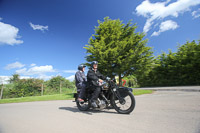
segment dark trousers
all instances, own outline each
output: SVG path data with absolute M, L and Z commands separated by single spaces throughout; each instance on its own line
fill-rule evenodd
M 94 90 L 91 100 L 92 102 L 97 100 L 98 97 L 100 93 L 101 89 L 99 86 L 94 86 Z
M 86 84 L 83 84 L 79 87 L 81 88 L 76 89 L 79 91 L 79 98 L 83 99 L 85 96 L 85 94 Z

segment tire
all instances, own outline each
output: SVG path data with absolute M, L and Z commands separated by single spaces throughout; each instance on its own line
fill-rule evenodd
M 133 92 L 127 91 L 123 91 L 123 95 L 122 93 L 120 97 L 123 99 L 120 103 L 120 99 L 119 101 L 118 99 L 114 94 L 112 97 L 112 101 L 111 101 L 114 108 L 118 113 L 123 114 L 129 114 L 134 110 L 135 106 L 136 102 L 135 104 L 135 99 L 133 94 L 131 93 Z M 130 102 L 130 106 L 129 104 Z
M 86 101 L 85 99 L 85 102 L 80 102 L 77 100 L 76 99 L 76 104 L 79 110 L 82 111 L 87 111 L 91 106 L 90 102 L 88 100 Z

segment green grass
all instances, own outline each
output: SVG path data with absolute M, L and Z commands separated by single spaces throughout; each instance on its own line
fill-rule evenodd
M 73 94 L 71 93 L 69 94 L 58 94 L 52 95 L 36 96 L 27 97 L 17 98 L 1 99 L 0 102 L 0 104 L 5 103 L 13 103 L 26 102 L 41 101 L 57 100 L 69 100 L 73 98 Z
M 73 94 L 71 93 L 67 93 L 69 94 L 58 94 L 52 95 L 36 96 L 27 97 L 17 98 L 1 99 L 0 102 L 0 104 L 7 103 L 15 103 L 26 102 L 41 101 L 57 100 L 69 100 L 73 99 Z M 146 90 L 134 89 L 133 92 L 134 96 L 135 95 L 150 94 L 154 92 L 151 90 Z
M 133 89 L 133 94 L 136 95 L 149 94 L 153 93 L 153 90 L 147 90 L 137 89 Z

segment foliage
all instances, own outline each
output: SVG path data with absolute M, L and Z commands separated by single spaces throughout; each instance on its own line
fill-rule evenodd
M 15 85 L 15 89 L 17 93 L 17 95 L 21 97 L 22 96 L 30 96 L 38 94 L 41 90 L 41 83 L 44 81 L 37 79 L 22 79 L 20 80 Z
M 8 98 L 12 97 L 10 91 L 11 93 L 11 89 L 14 88 L 14 83 L 9 83 L 11 84 L 4 84 L 3 87 L 3 98 Z M 2 87 L 1 86 L 1 88 L 2 88 Z
M 62 84 L 65 80 L 65 78 L 61 76 L 57 76 L 52 78 L 48 81 L 47 82 L 47 86 L 56 90 L 58 90 L 60 88 L 61 82 Z
M 119 77 L 119 83 L 121 83 L 121 79 L 126 76 L 133 74 L 135 74 L 136 75 L 138 79 L 140 79 L 146 74 L 149 72 L 149 66 L 151 66 L 152 58 L 152 53 L 151 48 L 146 46 L 147 40 L 143 40 L 143 39 L 145 35 L 142 33 L 136 32 L 136 30 L 137 26 L 129 21 L 126 25 L 122 23 L 123 22 L 118 19 L 119 20 L 112 20 L 107 17 L 105 19 L 104 17 L 104 22 L 98 21 L 99 26 L 95 28 L 95 33 L 90 39 L 88 44 L 85 48 L 89 54 L 85 57 L 88 62 L 91 62 L 95 60 L 99 62 L 99 70 L 105 75 L 111 77 L 118 75 Z
M 36 96 L 41 95 L 42 87 L 43 84 L 43 94 L 46 95 L 52 94 L 56 94 L 60 93 L 60 89 L 61 89 L 61 93 L 71 93 L 71 92 L 75 87 L 75 83 L 65 79 L 65 78 L 60 76 L 56 76 L 49 80 L 44 82 L 43 80 L 33 78 L 31 79 L 22 79 L 14 80 L 14 82 L 7 84 L 4 85 L 3 95 L 3 99 L 8 98 L 22 97 L 29 96 Z M 12 77 L 11 79 L 13 79 Z M 19 78 L 19 75 L 18 76 Z
M 46 82 L 46 84 L 49 88 L 55 90 L 53 91 L 57 91 L 61 88 L 60 87 L 70 88 L 74 88 L 75 87 L 73 83 L 61 76 L 57 76 L 50 79 L 50 80 Z
M 11 83 L 12 83 L 16 82 L 20 80 L 20 75 L 18 74 L 13 74 L 9 81 Z
M 200 83 L 200 40 L 198 44 L 194 41 L 190 42 L 187 42 L 185 45 L 179 46 L 178 50 L 176 53 L 172 53 L 172 51 L 169 51 L 169 54 L 163 53 L 160 55 L 155 59 L 155 63 L 152 70 L 147 77 L 143 78 L 145 82 L 141 85 L 144 86 L 163 86 L 182 85 L 199 85 Z
M 126 80 L 126 82 L 125 86 L 130 87 L 138 87 L 137 79 L 134 75 L 130 75 L 122 79 Z
M 20 79 L 20 80 L 14 83 L 14 88 L 10 89 L 9 92 L 11 97 L 20 97 L 29 96 L 38 95 L 40 93 L 41 89 L 41 84 L 43 81 L 44 80 L 34 79 Z

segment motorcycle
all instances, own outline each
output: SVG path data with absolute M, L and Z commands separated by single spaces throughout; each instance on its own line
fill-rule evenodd
M 123 87 L 119 87 L 116 83 L 115 79 L 113 80 L 108 80 L 104 81 L 102 85 L 99 87 L 101 87 L 101 91 L 98 98 L 96 103 L 97 103 L 99 110 L 104 109 L 111 106 L 112 107 L 119 113 L 122 114 L 127 114 L 131 113 L 134 109 L 136 104 L 134 96 L 132 92 L 132 88 Z M 80 111 L 86 111 L 90 109 L 91 108 L 91 104 L 90 100 L 92 96 L 93 90 L 91 87 L 87 87 L 86 89 L 85 98 L 83 98 L 84 102 L 79 102 L 78 99 L 79 92 L 75 93 L 74 94 L 75 101 L 77 106 Z

